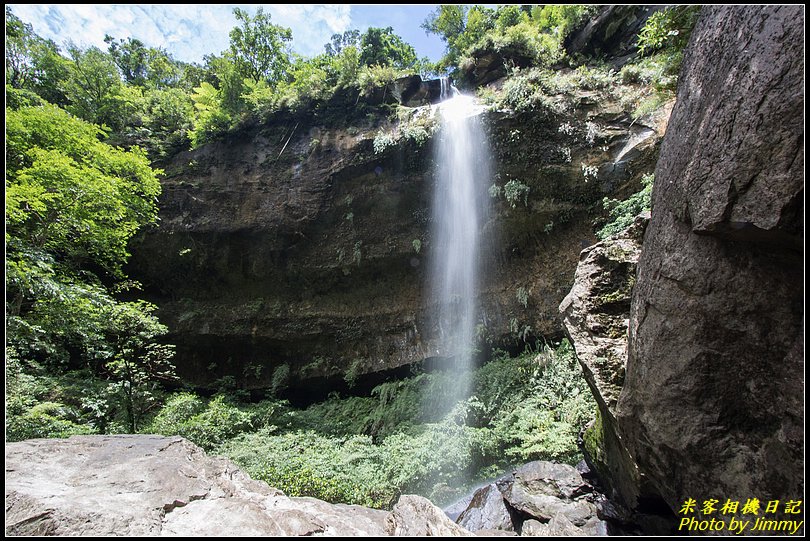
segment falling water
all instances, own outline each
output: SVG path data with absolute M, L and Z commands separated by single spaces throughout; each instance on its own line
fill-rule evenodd
M 447 407 L 470 395 L 470 375 L 478 310 L 477 301 L 480 277 L 481 247 L 481 230 L 488 206 L 487 183 L 489 175 L 489 151 L 482 127 L 480 113 L 482 108 L 473 97 L 462 95 L 443 78 L 442 83 L 442 101 L 438 107 L 441 120 L 440 135 L 436 150 L 437 180 L 433 206 L 433 242 L 432 265 L 430 278 L 433 298 L 437 304 L 436 319 L 439 335 L 439 356 L 449 359 L 449 368 L 455 372 L 453 393 L 445 398 Z

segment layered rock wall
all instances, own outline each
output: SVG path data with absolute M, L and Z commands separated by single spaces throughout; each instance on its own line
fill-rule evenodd
M 399 113 L 411 116 L 401 122 L 389 121 L 376 110 L 365 119 L 346 113 L 346 119 L 277 119 L 178 156 L 165 165 L 159 227 L 141 236 L 132 248 L 131 275 L 144 284 L 146 296 L 157 304 L 178 348 L 176 363 L 184 382 L 205 388 L 228 382 L 249 390 L 298 384 L 309 393 L 320 383 L 324 390 L 339 388 L 344 376 L 379 373 L 438 356 L 438 332 L 431 318 L 433 300 L 426 293 L 428 259 L 433 250 L 430 229 L 434 163 L 430 141 L 420 145 L 406 135 L 409 129 L 430 128 L 429 109 L 401 109 Z M 661 135 L 649 137 L 625 154 L 640 125 L 623 112 L 619 102 L 590 89 L 555 96 L 554 108 L 540 111 L 491 111 L 483 118 L 493 154 L 493 184 L 502 189 L 509 181 L 521 182 L 530 192 L 511 204 L 502 196 L 491 199 L 493 208 L 484 229 L 486 277 L 480 297 L 479 339 L 499 347 L 522 347 L 518 341 L 562 334 L 556 307 L 569 289 L 579 250 L 593 242 L 594 211 L 604 195 L 621 196 L 636 190 L 641 173 L 652 171 Z M 580 163 L 594 164 L 595 178 L 584 176 Z M 382 146 L 380 134 L 392 135 L 395 143 Z M 646 131 L 654 136 L 661 126 L 653 122 Z

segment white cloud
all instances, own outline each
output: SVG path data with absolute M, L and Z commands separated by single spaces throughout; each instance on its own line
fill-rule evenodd
M 117 38 L 136 37 L 149 46 L 164 47 L 177 59 L 187 61 L 201 61 L 205 54 L 218 54 L 228 47 L 228 32 L 237 24 L 231 10 L 237 5 L 148 5 L 128 4 L 124 5 L 10 4 L 13 12 L 25 22 L 32 24 L 36 33 L 62 45 L 69 40 L 83 46 L 93 45 L 106 49 L 103 39 L 106 33 Z M 333 34 L 342 32 L 351 27 L 351 8 L 347 5 L 264 5 L 265 11 L 271 14 L 273 23 L 292 28 L 294 50 L 305 55 L 313 55 L 323 51 L 323 46 Z M 258 5 L 239 5 L 250 13 L 254 14 Z

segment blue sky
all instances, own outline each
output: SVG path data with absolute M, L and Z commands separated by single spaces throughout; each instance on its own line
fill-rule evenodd
M 106 49 L 103 39 L 106 33 L 118 38 L 136 37 L 149 46 L 166 48 L 177 60 L 200 62 L 204 54 L 219 53 L 228 47 L 228 31 L 237 24 L 231 10 L 238 6 L 253 14 L 259 5 L 229 4 L 154 5 L 140 4 L 104 4 L 100 5 L 62 4 L 8 4 L 14 13 L 25 22 L 31 24 L 36 33 L 63 46 L 69 39 L 81 46 L 95 45 Z M 333 34 L 353 28 L 364 30 L 370 26 L 391 27 L 414 47 L 420 57 L 426 56 L 435 61 L 443 54 L 444 44 L 436 35 L 427 35 L 420 25 L 436 5 L 304 5 L 262 5 L 272 16 L 273 22 L 293 29 L 293 50 L 308 56 L 323 52 L 323 46 Z

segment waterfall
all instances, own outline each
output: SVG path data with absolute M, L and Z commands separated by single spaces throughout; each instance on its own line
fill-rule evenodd
M 483 109 L 473 97 L 460 94 L 446 79 L 442 79 L 442 97 L 446 98 L 438 106 L 441 123 L 435 153 L 437 168 L 437 179 L 433 204 L 432 236 L 433 242 L 430 274 L 431 294 L 436 306 L 435 315 L 439 336 L 439 356 L 451 359 L 448 366 L 456 373 L 454 392 L 445 399 L 447 407 L 470 395 L 470 375 L 478 309 L 477 297 L 480 283 L 481 243 L 481 231 L 488 208 L 489 150 L 479 114 Z

